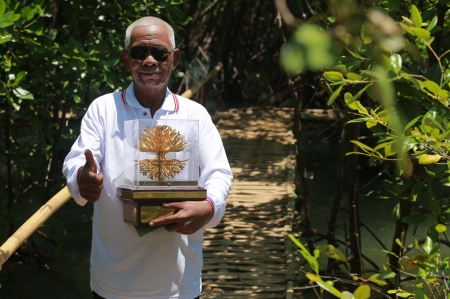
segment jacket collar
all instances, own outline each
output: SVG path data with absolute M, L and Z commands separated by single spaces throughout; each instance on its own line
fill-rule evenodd
M 134 86 L 132 81 L 131 83 L 127 89 L 122 91 L 121 94 L 121 98 L 123 103 L 132 107 L 139 108 L 144 108 L 139 102 L 136 98 L 134 94 Z M 159 108 L 162 110 L 178 112 L 179 110 L 179 104 L 178 97 L 168 89 L 167 88 L 165 98 L 161 107 Z

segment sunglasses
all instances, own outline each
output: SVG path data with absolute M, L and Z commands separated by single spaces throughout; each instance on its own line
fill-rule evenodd
M 174 51 L 175 50 L 169 51 L 164 47 L 154 46 L 149 46 L 141 45 L 139 46 L 135 46 L 131 47 L 128 51 L 130 54 L 131 58 L 136 60 L 143 61 L 150 55 L 157 61 L 159 62 L 163 62 L 167 61 L 168 55 L 170 53 Z

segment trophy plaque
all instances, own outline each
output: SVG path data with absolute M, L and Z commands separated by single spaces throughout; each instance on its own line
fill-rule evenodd
M 201 201 L 206 199 L 206 189 L 198 186 L 199 171 L 198 134 L 198 120 L 160 120 L 137 119 L 124 122 L 125 137 L 124 148 L 124 178 L 123 185 L 119 186 L 117 191 L 124 204 L 124 210 L 123 217 L 125 222 L 138 226 L 149 226 L 149 222 L 159 217 L 174 214 L 175 210 L 162 208 L 161 203 L 188 201 Z

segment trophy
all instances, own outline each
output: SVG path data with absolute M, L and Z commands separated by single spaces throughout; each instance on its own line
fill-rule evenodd
M 136 119 L 125 121 L 124 126 L 125 133 L 124 150 L 124 178 L 123 185 L 119 186 L 117 191 L 124 204 L 124 222 L 139 226 L 149 226 L 149 222 L 159 217 L 174 214 L 175 210 L 162 208 L 161 203 L 185 201 L 200 201 L 206 199 L 206 189 L 198 186 L 199 171 L 198 134 L 198 120 L 162 120 Z

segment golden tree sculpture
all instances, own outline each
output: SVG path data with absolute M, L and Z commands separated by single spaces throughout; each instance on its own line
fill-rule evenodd
M 153 159 L 145 159 L 140 161 L 139 170 L 141 173 L 149 178 L 159 181 L 163 181 L 173 177 L 178 174 L 184 169 L 185 163 L 188 159 L 184 160 L 172 159 L 166 159 L 165 155 L 170 152 L 179 152 L 185 149 L 187 145 L 187 143 L 179 132 L 166 125 L 157 125 L 155 126 L 146 128 L 140 135 L 139 149 L 143 152 L 152 152 L 157 156 Z

